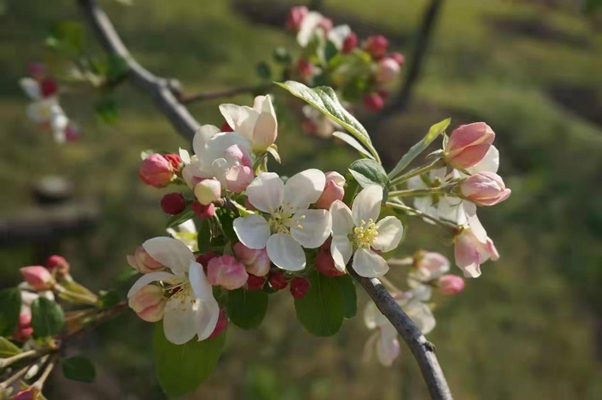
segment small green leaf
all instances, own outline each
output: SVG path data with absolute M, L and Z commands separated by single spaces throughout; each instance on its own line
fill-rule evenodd
M 210 376 L 216 366 L 225 343 L 226 336 L 225 332 L 213 338 L 199 341 L 195 338 L 183 345 L 176 345 L 170 342 L 165 338 L 162 321 L 155 325 L 153 344 L 155 371 L 159 384 L 165 393 L 170 396 L 180 396 L 192 392 L 204 381 Z
M 352 163 L 349 168 L 350 172 L 360 185 L 364 188 L 368 186 L 376 184 L 383 187 L 383 201 L 386 200 L 389 188 L 390 182 L 385 171 L 381 165 L 370 159 L 361 159 Z
M 323 337 L 331 336 L 338 332 L 347 313 L 342 291 L 340 288 L 341 282 L 336 278 L 326 276 L 314 270 L 307 275 L 307 278 L 311 284 L 310 289 L 302 299 L 296 299 L 294 302 L 297 316 L 302 325 L 312 334 Z
M 441 134 L 442 134 L 449 125 L 452 118 L 448 118 L 430 127 L 429 131 L 423 139 L 413 146 L 410 149 L 401 159 L 389 175 L 389 178 L 394 178 L 400 173 L 421 153 Z
M 0 337 L 0 358 L 8 358 L 10 357 L 21 353 L 21 350 L 15 345 L 7 339 L 4 337 Z
M 378 154 L 374 148 L 367 132 L 357 119 L 350 114 L 340 103 L 333 89 L 329 87 L 323 87 L 309 88 L 301 83 L 293 81 L 287 81 L 283 83 L 275 83 L 285 89 L 295 96 L 303 100 L 349 131 L 359 142 L 363 144 L 366 148 L 373 156 L 376 161 L 381 162 Z
M 353 280 L 349 274 L 342 276 L 337 278 L 341 292 L 343 297 L 345 308 L 345 318 L 348 319 L 352 318 L 356 315 L 357 311 L 357 295 L 355 285 Z
M 96 376 L 95 368 L 92 362 L 88 358 L 81 356 L 75 356 L 63 360 L 61 362 L 63 374 L 66 378 L 72 380 L 81 382 L 90 383 L 94 381 Z
M 19 289 L 15 288 L 0 290 L 0 336 L 8 336 L 12 334 L 18 325 L 21 306 L 21 294 Z
M 111 96 L 105 95 L 96 103 L 95 108 L 96 113 L 100 120 L 110 125 L 113 125 L 117 123 L 119 117 L 119 113 L 118 104 L 115 98 Z
M 233 228 L 233 222 L 237 217 L 235 213 L 231 210 L 226 208 L 220 208 L 216 210 L 216 214 L 218 217 L 225 235 L 229 241 L 234 242 L 238 241 L 237 236 Z
M 198 224 L 197 247 L 201 253 L 207 253 L 211 251 L 211 246 L 212 234 L 211 225 L 208 220 L 203 220 Z
M 359 185 L 357 181 L 350 172 L 345 174 L 346 186 L 345 192 L 343 200 L 344 203 L 350 206 L 359 188 Z
M 186 210 L 179 214 L 172 216 L 169 220 L 166 227 L 171 228 L 180 225 L 180 224 L 185 222 L 194 217 L 194 212 L 190 209 L 186 209 Z
M 333 134 L 333 136 L 343 141 L 355 149 L 363 155 L 373 160 L 374 158 L 356 139 L 352 136 L 344 132 L 336 131 Z
M 329 63 L 335 56 L 339 54 L 339 51 L 335 45 L 332 41 L 328 40 L 326 43 L 324 50 L 324 56 L 326 63 Z
M 32 318 L 32 325 L 35 337 L 47 337 L 56 335 L 62 330 L 64 323 L 64 314 L 62 308 L 55 302 L 43 297 L 39 297 L 31 304 Z
M 272 74 L 270 66 L 264 61 L 260 62 L 256 65 L 256 71 L 258 76 L 263 79 L 271 79 Z
M 46 44 L 58 51 L 63 52 L 71 56 L 77 56 L 82 55 L 85 49 L 85 30 L 80 22 L 72 20 L 68 20 L 55 23 L 50 30 L 50 34 L 46 40 Z
M 115 55 L 109 55 L 107 59 L 107 70 L 106 74 L 108 79 L 111 81 L 117 81 L 122 78 L 127 74 L 129 68 L 126 60 L 122 57 Z
M 272 53 L 272 57 L 274 61 L 280 64 L 286 65 L 291 63 L 292 59 L 290 52 L 286 47 L 279 46 L 274 49 Z
M 249 291 L 241 288 L 229 292 L 226 309 L 228 317 L 232 323 L 243 329 L 255 329 L 260 325 L 266 315 L 268 304 L 268 294 L 260 290 Z

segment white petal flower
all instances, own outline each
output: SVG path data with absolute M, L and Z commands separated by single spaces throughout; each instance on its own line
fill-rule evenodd
M 196 262 L 193 252 L 183 243 L 175 239 L 164 237 L 158 237 L 146 241 L 143 245 L 144 249 L 153 259 L 169 268 L 172 272 L 163 271 L 146 274 L 141 277 L 134 284 L 128 293 L 128 297 L 132 296 L 145 286 L 154 282 L 161 281 L 169 298 L 165 307 L 163 323 L 165 336 L 171 342 L 175 344 L 184 344 L 197 336 L 199 340 L 203 340 L 210 336 L 214 330 L 219 316 L 219 306 L 213 295 L 211 286 L 208 282 L 204 272 L 203 266 Z
M 197 243 L 198 234 L 196 226 L 192 218 L 173 228 L 167 228 L 166 230 L 168 234 L 172 237 L 184 243 L 190 250 L 194 252 L 198 251 L 198 241 Z
M 360 276 L 369 277 L 376 277 L 383 276 L 389 268 L 385 259 L 374 250 L 388 252 L 397 247 L 403 235 L 403 227 L 400 221 L 394 217 L 387 217 L 376 223 L 379 215 L 383 196 L 383 188 L 377 185 L 371 185 L 364 189 L 356 196 L 351 210 L 342 202 L 337 200 L 332 203 L 330 210 L 332 221 L 332 234 L 331 253 L 337 269 L 344 270 L 354 251 L 353 268 Z
M 302 22 L 299 31 L 297 35 L 297 42 L 302 48 L 306 47 L 312 37 L 316 33 L 316 29 L 324 17 L 321 13 L 314 11 L 310 11 L 305 17 Z
M 264 152 L 276 141 L 278 126 L 277 119 L 270 95 L 264 96 L 256 96 L 253 108 L 231 104 L 224 104 L 220 105 L 220 111 L 228 124 L 234 131 L 248 139 L 252 144 L 253 151 Z
M 306 260 L 302 246 L 308 248 L 316 248 L 324 243 L 332 230 L 332 223 L 329 212 L 324 210 L 308 210 L 309 205 L 319 198 L 324 188 L 326 179 L 324 173 L 315 169 L 309 169 L 293 176 L 284 184 L 276 173 L 261 173 L 247 188 L 247 195 L 249 202 L 264 214 L 255 214 L 239 218 L 234 221 L 234 229 L 240 241 L 246 246 L 252 249 L 261 249 L 267 246 L 267 252 L 271 261 L 280 268 L 292 271 L 297 271 L 305 268 Z

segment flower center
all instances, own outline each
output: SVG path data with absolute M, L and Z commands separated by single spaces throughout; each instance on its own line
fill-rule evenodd
M 352 240 L 357 247 L 362 248 L 370 248 L 372 244 L 378 235 L 377 226 L 371 218 L 368 222 L 362 220 L 360 226 L 356 226 L 353 231 Z
M 176 277 L 170 279 L 165 282 L 170 285 L 166 287 L 166 291 L 168 294 L 170 299 L 177 299 L 180 303 L 182 312 L 187 311 L 185 306 L 186 302 L 194 303 L 195 299 L 193 295 L 192 289 L 188 280 L 184 278 Z
M 268 223 L 272 232 L 290 234 L 290 228 L 295 228 L 302 229 L 301 220 L 305 219 L 305 215 L 298 218 L 294 218 L 294 212 L 298 211 L 299 207 L 294 207 L 288 202 L 284 201 L 278 208 L 274 209 L 271 206 L 269 209 L 271 216 Z

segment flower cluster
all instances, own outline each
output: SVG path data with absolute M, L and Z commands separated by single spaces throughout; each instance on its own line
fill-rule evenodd
M 26 95 L 30 98 L 31 102 L 27 108 L 27 114 L 30 119 L 37 124 L 45 131 L 51 131 L 53 138 L 57 143 L 76 140 L 81 134 L 79 127 L 68 118 L 59 103 L 59 86 L 55 79 L 47 73 L 44 65 L 35 63 L 30 65 L 29 70 L 30 76 L 21 79 L 19 83 Z

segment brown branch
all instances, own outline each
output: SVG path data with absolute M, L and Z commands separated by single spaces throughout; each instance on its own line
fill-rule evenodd
M 453 398 L 442 370 L 435 354 L 435 348 L 433 344 L 428 341 L 421 332 L 414 324 L 410 317 L 405 313 L 378 279 L 372 279 L 361 277 L 351 268 L 348 268 L 349 273 L 361 284 L 378 308 L 387 318 L 396 329 L 412 352 L 419 365 L 424 379 L 433 400 L 452 400 Z
M 191 95 L 185 96 L 184 95 L 180 97 L 180 102 L 183 104 L 189 104 L 197 101 L 212 100 L 214 99 L 232 97 L 241 94 L 250 93 L 252 94 L 256 92 L 264 92 L 268 90 L 274 86 L 273 83 L 266 83 L 252 86 L 244 86 L 240 87 L 216 92 L 204 93 L 203 92 Z

